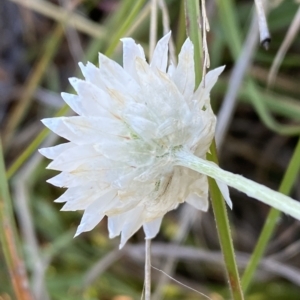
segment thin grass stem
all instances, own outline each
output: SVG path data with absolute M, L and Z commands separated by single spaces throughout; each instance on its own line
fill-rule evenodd
M 242 300 L 244 299 L 235 257 L 233 243 L 230 231 L 229 223 L 224 200 L 220 192 L 214 179 L 209 178 L 209 182 L 211 197 L 219 238 L 224 258 L 225 266 L 230 287 L 233 299 L 236 300 Z M 185 4 L 186 20 L 188 26 L 187 30 L 194 45 L 196 89 L 200 82 L 203 74 L 201 60 L 202 62 L 202 44 L 199 24 L 200 14 L 199 1 L 186 1 Z M 207 155 L 209 159 L 218 164 L 218 161 L 215 143 L 214 141 L 210 148 L 211 155 Z
M 150 300 L 151 298 L 151 239 L 145 239 L 145 300 Z
M 281 213 L 278 209 L 272 208 L 269 213 L 257 243 L 242 277 L 241 284 L 245 294 L 249 288 L 258 265 L 272 236 Z M 289 194 L 294 184 L 300 169 L 300 137 L 299 139 L 294 152 L 280 186 L 279 191 L 280 192 L 287 195 Z
M 29 284 L 25 267 L 23 260 L 20 254 L 19 244 L 19 240 L 13 213 L 12 203 L 9 191 L 7 179 L 5 175 L 5 168 L 3 152 L 1 138 L 0 141 L 0 174 L 4 174 L 0 181 L 0 239 L 2 248 L 14 291 L 17 300 L 33 300 L 29 287 Z
M 194 54 L 195 68 L 195 72 L 196 80 L 195 78 L 196 86 L 198 86 L 199 85 L 202 77 L 202 42 L 200 28 L 200 10 L 199 1 L 192 1 L 186 0 L 185 3 L 185 10 L 186 26 L 187 34 L 190 38 L 194 45 Z
M 231 234 L 229 221 L 227 213 L 226 208 L 225 202 L 221 193 L 214 179 L 208 177 L 211 199 L 211 201 L 215 217 L 216 224 L 220 243 L 224 259 L 225 266 L 228 279 L 233 299 L 240 300 L 244 299 L 240 281 L 234 250 L 233 242 Z M 208 159 L 218 164 L 215 140 L 213 142 L 210 148 L 211 154 L 207 155 Z
M 154 50 L 156 44 L 157 38 L 157 7 L 158 5 L 157 0 L 151 0 L 151 7 L 150 20 L 149 45 L 149 55 L 150 61 L 151 61 Z
M 37 87 L 40 83 L 48 68 L 48 66 L 51 62 L 56 52 L 63 37 L 63 28 L 59 23 L 48 38 L 45 46 L 42 53 L 41 57 L 32 71 L 28 78 L 23 92 L 17 105 L 11 114 L 11 116 L 8 120 L 8 123 L 5 129 L 3 140 L 3 145 L 7 151 L 11 139 L 18 125 L 20 124 L 29 108 L 35 91 Z

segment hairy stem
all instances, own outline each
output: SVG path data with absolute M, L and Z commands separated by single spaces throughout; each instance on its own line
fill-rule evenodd
M 293 199 L 287 196 L 273 190 L 265 186 L 243 177 L 243 176 L 231 173 L 222 169 L 216 164 L 201 158 L 197 157 L 190 153 L 186 151 L 180 150 L 175 155 L 177 159 L 177 164 L 183 166 L 187 167 L 224 183 L 248 195 L 248 196 L 256 199 L 285 213 L 290 215 L 297 219 L 300 219 L 300 203 Z

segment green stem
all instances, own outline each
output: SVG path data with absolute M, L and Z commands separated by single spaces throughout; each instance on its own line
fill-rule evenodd
M 211 177 L 218 181 L 219 188 L 221 182 L 238 190 L 245 193 L 249 196 L 263 202 L 300 220 L 300 203 L 278 192 L 272 190 L 265 186 L 243 177 L 221 169 L 216 164 L 204 159 L 195 156 L 184 149 L 179 149 L 174 154 L 176 164 L 192 169 L 204 175 Z M 216 219 L 217 227 L 227 270 L 231 286 L 234 299 L 242 299 L 242 294 L 240 290 L 240 285 L 234 256 L 233 247 L 230 235 L 229 224 L 226 213 L 225 205 L 215 182 L 210 180 L 212 203 Z M 279 215 L 279 211 L 273 210 L 270 214 L 269 220 L 271 225 L 266 224 L 265 234 L 261 240 L 260 249 L 259 247 L 249 268 L 248 279 L 247 285 L 252 277 L 258 262 L 264 250 L 273 230 Z M 291 184 L 290 175 L 294 178 L 297 174 L 300 163 L 299 155 L 294 155 L 287 175 L 281 186 L 281 190 L 287 191 L 292 187 L 293 179 Z M 216 158 L 215 147 L 213 143 L 211 150 L 210 159 Z M 295 152 L 300 151 L 300 141 Z
M 230 231 L 230 227 L 226 209 L 225 201 L 219 191 L 215 180 L 209 177 L 208 180 L 209 182 L 211 201 L 215 217 L 215 220 L 219 239 L 224 259 L 227 275 L 233 298 L 234 299 L 243 299 L 243 295 L 240 283 L 240 279 L 235 258 L 233 243 Z
M 221 173 L 229 173 L 219 168 L 217 165 L 195 156 L 189 152 L 179 151 L 175 155 L 177 164 L 194 170 L 200 173 L 208 176 L 210 191 L 212 205 L 215 217 L 218 234 L 223 255 L 228 279 L 232 294 L 233 300 L 240 300 L 244 299 L 239 277 L 239 275 L 235 258 L 234 250 L 226 208 L 225 202 L 218 187 L 214 178 L 220 179 L 224 175 Z M 211 147 L 211 153 L 208 158 L 216 162 L 217 162 L 215 143 L 213 143 Z M 217 175 L 218 171 L 220 175 Z
M 234 300 L 240 300 L 244 299 L 241 287 L 234 251 L 232 239 L 230 231 L 229 223 L 224 200 L 214 180 L 209 178 L 210 191 L 215 218 L 220 242 L 224 258 L 225 265 L 230 287 L 232 294 Z M 196 89 L 200 82 L 202 77 L 202 42 L 199 24 L 200 18 L 200 12 L 199 1 L 185 0 L 186 25 L 188 34 L 194 45 L 195 73 Z M 215 143 L 213 143 L 210 149 L 211 155 L 208 157 L 217 164 L 218 162 Z
M 193 43 L 194 47 L 195 74 L 195 79 L 196 87 L 200 84 L 202 77 L 202 43 L 200 29 L 200 12 L 199 1 L 189 0 L 185 0 L 185 4 L 186 24 L 187 34 L 190 38 Z
M 216 164 L 204 159 L 194 156 L 188 152 L 182 150 L 177 152 L 176 151 L 176 156 L 179 160 L 177 165 L 182 165 L 190 168 L 196 171 L 213 178 L 219 182 L 225 184 L 234 188 L 248 195 L 248 196 L 258 200 L 287 214 L 288 214 L 299 220 L 300 220 L 300 203 L 297 201 L 287 196 L 273 190 L 261 184 L 257 183 L 242 176 L 226 171 L 222 169 Z M 211 147 L 211 151 L 214 149 Z
M 221 193 L 214 179 L 208 177 L 212 205 L 215 217 L 218 234 L 226 268 L 227 275 L 233 298 L 234 299 L 244 299 L 239 276 L 237 265 L 235 258 L 234 248 L 230 230 L 230 226 L 227 214 L 225 202 Z M 217 155 L 215 142 L 214 140 L 210 148 L 210 154 L 206 155 L 208 159 L 218 164 L 218 160 Z
M 272 208 L 269 213 L 255 248 L 250 259 L 241 281 L 243 289 L 245 294 L 248 289 L 252 280 L 258 265 L 271 238 L 281 213 L 278 209 Z M 280 192 L 287 195 L 289 194 L 293 186 L 300 168 L 300 137 L 286 172 L 280 186 L 279 191 Z
M 258 241 L 247 267 L 242 278 L 242 285 L 244 292 L 249 288 L 250 283 L 252 280 L 258 265 L 276 226 L 277 221 L 280 215 L 280 212 L 273 208 L 272 208 L 266 220 Z M 234 8 L 234 4 L 232 0 L 225 1 L 221 0 L 216 1 L 220 14 L 221 23 L 226 30 L 224 30 L 224 34 L 233 57 L 237 58 L 240 52 L 242 47 L 240 26 L 238 24 L 238 20 Z M 257 88 L 251 80 L 250 80 L 247 86 L 247 90 L 251 100 L 259 115 L 266 125 L 273 130 L 282 134 L 289 134 L 298 132 L 296 127 L 290 126 L 288 127 L 282 126 L 276 122 L 265 108 L 265 99 L 258 99 Z M 279 190 L 281 192 L 287 194 L 289 193 L 292 185 L 296 179 L 296 175 L 299 169 L 300 161 L 300 147 L 298 142 L 297 148 L 294 153 L 293 157 L 286 172 L 281 186 Z

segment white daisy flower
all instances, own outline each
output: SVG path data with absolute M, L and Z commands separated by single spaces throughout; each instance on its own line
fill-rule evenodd
M 202 82 L 195 92 L 194 55 L 192 43 L 188 38 L 182 47 L 177 68 L 171 64 L 167 70 L 169 33 L 158 42 L 150 65 L 146 61 L 143 49 L 130 38 L 123 38 L 123 67 L 99 53 L 99 68 L 90 63 L 79 65 L 86 80 L 71 78 L 70 82 L 78 95 L 63 93 L 62 98 L 79 116 L 51 118 L 42 120 L 48 128 L 70 142 L 53 147 L 40 149 L 41 154 L 52 160 L 48 168 L 62 172 L 47 182 L 57 186 L 69 189 L 54 202 L 66 202 L 62 209 L 68 211 L 85 210 L 76 235 L 92 229 L 107 215 L 110 239 L 121 234 L 120 249 L 142 225 L 147 239 L 155 237 L 159 230 L 162 219 L 167 212 L 176 208 L 181 203 L 186 202 L 205 212 L 208 208 L 208 184 L 206 175 L 215 177 L 227 203 L 231 206 L 227 184 L 242 189 L 233 182 L 222 178 L 218 172 L 226 172 L 204 159 L 214 136 L 216 119 L 211 108 L 209 94 L 224 66 L 211 71 L 205 76 L 205 86 Z M 204 165 L 195 167 L 195 163 L 187 153 L 195 154 Z
M 179 55 L 179 62 L 177 67 L 170 65 L 167 72 L 169 33 L 158 42 L 150 65 L 146 61 L 143 49 L 130 38 L 123 38 L 123 67 L 99 53 L 99 69 L 89 62 L 86 66 L 79 64 L 85 79 L 70 78 L 70 82 L 78 95 L 62 93 L 63 99 L 79 116 L 44 119 L 43 123 L 50 129 L 71 142 L 53 147 L 39 150 L 43 155 L 54 160 L 47 168 L 63 172 L 47 181 L 56 186 L 69 188 L 56 202 L 67 202 L 61 210 L 84 210 L 84 214 L 76 235 L 94 228 L 106 215 L 108 219 L 109 234 L 111 238 L 121 234 L 121 247 L 142 225 L 147 238 L 153 238 L 159 230 L 162 218 L 166 213 L 185 201 L 199 209 L 208 210 L 208 185 L 206 176 L 186 168 L 175 166 L 171 151 L 183 145 L 198 156 L 204 158 L 214 136 L 216 119 L 209 102 L 209 94 L 224 66 L 208 73 L 205 80 L 205 89 L 202 83 L 194 93 L 195 84 L 193 44 L 188 38 L 184 44 Z

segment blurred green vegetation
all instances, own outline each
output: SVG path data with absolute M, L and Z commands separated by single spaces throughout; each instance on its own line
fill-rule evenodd
M 63 191 L 45 183 L 55 172 L 44 169 L 48 163 L 35 151 L 42 145 L 51 145 L 60 142 L 44 130 L 39 120 L 56 114 L 63 115 L 68 112 L 58 94 L 69 89 L 68 77 L 80 76 L 77 61 L 97 61 L 97 53 L 102 52 L 121 63 L 122 55 L 120 37 L 131 36 L 148 51 L 150 1 L 118 0 L 54 1 L 37 1 L 29 0 L 25 2 L 4 0 L 0 12 L 1 25 L 0 70 L 0 88 L 1 94 L 0 111 L 1 133 L 7 170 L 21 247 L 33 292 L 41 295 L 36 299 L 99 299 L 128 300 L 141 298 L 143 287 L 143 232 L 138 232 L 131 240 L 127 250 L 118 252 L 118 238 L 109 241 L 106 221 L 102 221 L 94 230 L 72 239 L 81 218 L 81 212 L 59 212 L 60 204 L 52 203 Z M 296 35 L 282 61 L 276 79 L 276 84 L 268 89 L 268 73 L 292 23 L 300 4 L 295 1 L 270 1 L 268 20 L 272 41 L 268 52 L 261 47 L 253 48 L 253 61 L 248 65 L 246 78 L 239 88 L 238 103 L 220 154 L 221 165 L 225 168 L 244 175 L 276 189 L 286 169 L 299 135 L 300 103 L 300 35 Z M 254 9 L 252 1 L 207 1 L 207 13 L 211 29 L 207 36 L 212 68 L 226 63 L 226 71 L 212 92 L 212 104 L 217 113 L 230 82 L 230 74 L 236 64 L 249 29 Z M 276 272 L 263 264 L 260 268 L 246 298 L 250 300 L 281 299 L 299 300 L 300 291 L 299 223 L 284 215 L 278 223 L 278 228 L 267 250 L 267 257 L 280 263 Z M 225 280 L 221 257 L 214 263 L 209 258 L 210 253 L 220 253 L 213 217 L 211 212 L 205 214 L 199 214 L 182 242 L 187 247 L 203 251 L 204 257 L 196 261 L 182 254 L 174 263 L 174 278 L 214 299 L 228 299 L 229 295 Z M 232 190 L 234 208 L 230 215 L 235 245 L 238 251 L 237 260 L 242 270 L 245 266 L 245 259 L 241 254 L 252 252 L 269 209 Z M 164 1 L 169 12 L 171 28 L 177 54 L 186 36 L 183 1 L 170 0 Z M 181 208 L 165 216 L 159 236 L 153 242 L 172 243 L 190 212 Z M 163 296 L 159 299 L 205 299 L 198 294 L 170 280 L 163 289 Z M 2 250 L 0 250 L 0 299 L 14 299 L 12 286 Z M 153 266 L 163 269 L 167 254 L 160 256 L 153 255 Z M 158 38 L 163 35 L 162 12 L 158 8 Z M 153 270 L 153 291 L 157 287 L 161 273 Z M 53 15 L 59 9 L 66 13 L 59 22 Z M 293 191 L 293 198 L 300 199 L 300 192 L 298 184 Z M 40 2 L 44 8 L 43 12 L 37 10 L 34 2 Z M 75 26 L 71 21 L 75 14 L 80 17 Z M 276 125 L 267 121 L 266 113 L 271 115 Z M 84 31 L 86 20 L 91 30 Z M 254 101 L 258 101 L 264 109 L 260 110 Z M 5 175 L 1 173 L 1 181 L 5 181 Z M 45 3 L 54 5 L 52 10 Z

